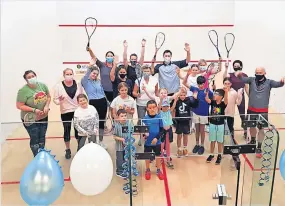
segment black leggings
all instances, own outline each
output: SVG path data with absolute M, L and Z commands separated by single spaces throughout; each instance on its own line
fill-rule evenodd
M 238 105 L 238 108 L 242 124 L 242 128 L 245 130 L 246 130 L 246 126 L 245 128 L 243 123 L 244 121 L 246 116 L 245 115 L 245 98 L 243 94 L 243 96 L 242 101 L 240 105 Z
M 106 97 L 110 104 L 113 100 L 113 95 L 114 97 L 113 92 L 114 91 L 104 91 Z
M 107 101 L 105 97 L 101 99 L 93 99 L 89 100 L 89 104 L 95 107 L 98 113 L 99 117 L 99 140 L 101 141 L 103 140 L 104 128 L 105 123 L 106 119 L 108 105 L 107 107 Z
M 227 124 L 230 132 L 233 137 L 234 135 L 234 118 L 232 117 L 227 117 Z
M 74 116 L 74 112 L 69 112 L 67 113 L 61 114 L 61 120 L 63 121 L 64 133 L 64 142 L 70 142 L 70 135 L 72 122 L 70 121 L 72 121 Z M 74 127 L 75 134 L 75 138 L 78 139 L 78 132 Z

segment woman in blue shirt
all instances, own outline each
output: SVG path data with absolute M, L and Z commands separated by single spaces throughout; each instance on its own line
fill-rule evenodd
M 99 144 L 106 149 L 106 147 L 103 143 L 104 125 L 106 117 L 107 111 L 107 102 L 104 91 L 101 81 L 98 77 L 99 77 L 99 68 L 93 64 L 94 63 L 91 59 L 90 65 L 89 63 L 89 68 L 86 73 L 84 77 L 81 79 L 81 83 L 87 95 L 89 100 L 89 104 L 95 107 L 98 113 L 99 117 Z

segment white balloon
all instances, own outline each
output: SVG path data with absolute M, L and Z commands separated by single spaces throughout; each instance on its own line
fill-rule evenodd
M 76 190 L 80 193 L 87 196 L 91 196 L 99 194 L 106 190 L 110 184 L 112 180 L 113 174 L 113 163 L 111 158 L 108 152 L 102 147 L 97 144 L 91 142 L 91 143 L 87 144 L 79 150 L 73 159 L 71 163 L 70 172 L 70 176 L 71 182 Z

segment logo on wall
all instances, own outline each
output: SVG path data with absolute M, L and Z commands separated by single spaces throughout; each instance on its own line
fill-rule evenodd
M 87 69 L 88 69 L 88 65 L 81 65 L 79 64 L 75 67 L 77 67 L 76 72 L 77 73 L 82 74 L 86 73 Z

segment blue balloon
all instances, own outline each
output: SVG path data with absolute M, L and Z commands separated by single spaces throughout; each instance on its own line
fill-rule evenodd
M 279 163 L 280 172 L 283 179 L 285 180 L 285 149 L 282 153 Z
M 51 155 L 50 152 L 42 149 L 36 156 L 29 164 L 22 175 L 20 182 L 20 193 L 23 200 L 29 205 L 36 205 L 47 206 L 53 203 L 60 195 L 63 189 L 64 184 L 64 180 L 63 173 L 60 166 L 59 167 L 58 162 L 53 158 L 56 156 Z

